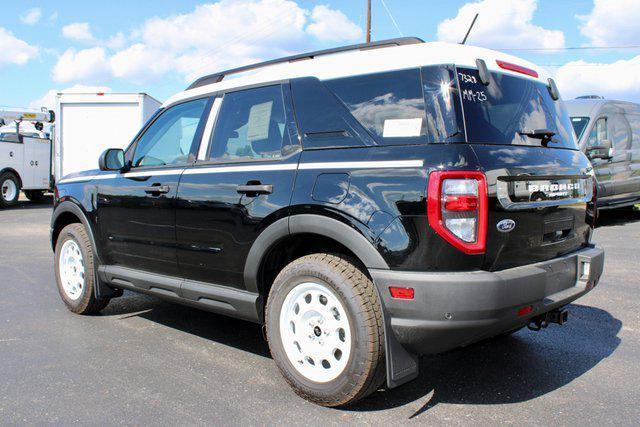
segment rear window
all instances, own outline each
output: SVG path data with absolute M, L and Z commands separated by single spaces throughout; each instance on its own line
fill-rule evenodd
M 468 141 L 474 143 L 513 145 L 526 145 L 541 146 L 541 139 L 523 134 L 545 129 L 555 133 L 547 147 L 577 149 L 571 123 L 562 103 L 551 98 L 547 86 L 537 81 L 513 76 L 501 73 L 491 73 L 491 79 L 488 86 L 482 85 L 477 69 L 457 68 L 459 85 Z
M 580 140 L 589 122 L 589 118 L 587 117 L 571 117 L 571 123 L 573 127 L 576 137 L 578 141 Z

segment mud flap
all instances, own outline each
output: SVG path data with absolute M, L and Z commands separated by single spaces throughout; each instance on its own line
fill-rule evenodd
M 382 298 L 376 285 L 376 289 L 382 310 L 384 327 L 386 362 L 387 387 L 390 389 L 400 386 L 416 378 L 419 373 L 419 357 L 407 351 L 397 340 L 391 326 L 391 318 L 388 313 Z

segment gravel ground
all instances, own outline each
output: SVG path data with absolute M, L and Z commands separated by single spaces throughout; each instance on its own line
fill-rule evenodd
M 174 425 L 179 424 L 268 425 L 277 424 L 320 425 L 341 423 L 396 424 L 410 422 L 455 425 L 508 423 L 522 425 L 637 425 L 640 421 L 640 284 L 635 268 L 640 264 L 640 212 L 607 212 L 593 239 L 606 250 L 606 268 L 599 287 L 570 307 L 570 323 L 535 333 L 524 329 L 512 336 L 421 359 L 421 376 L 415 381 L 391 391 L 384 390 L 348 409 L 324 409 L 301 400 L 289 389 L 274 365 L 259 326 L 130 293 L 112 302 L 100 316 L 81 317 L 67 312 L 56 291 L 48 233 L 51 210 L 48 203 L 34 204 L 23 201 L 17 208 L 0 210 L 0 271 L 2 295 L 0 299 L 0 424 L 121 424 Z

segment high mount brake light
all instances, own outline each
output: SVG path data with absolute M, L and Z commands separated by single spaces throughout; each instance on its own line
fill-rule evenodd
M 474 171 L 435 171 L 430 173 L 429 178 L 427 196 L 427 206 L 428 220 L 430 227 L 450 244 L 465 253 L 470 254 L 485 253 L 488 215 L 488 199 L 486 177 L 482 172 Z
M 526 67 L 511 63 L 499 60 L 495 60 L 497 64 L 500 68 L 512 71 L 531 76 L 531 77 L 538 78 L 538 73 L 534 70 Z

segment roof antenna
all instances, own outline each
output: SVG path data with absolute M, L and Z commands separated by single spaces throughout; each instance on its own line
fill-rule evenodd
M 463 40 L 460 44 L 464 45 L 465 44 L 470 33 L 478 17 L 479 13 L 476 13 L 473 19 L 465 36 Z

